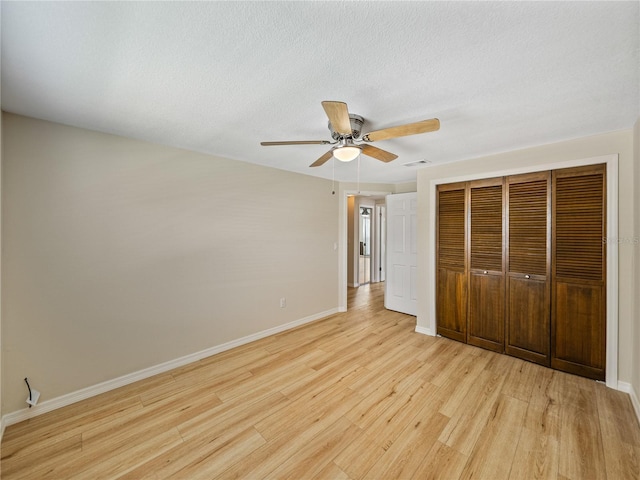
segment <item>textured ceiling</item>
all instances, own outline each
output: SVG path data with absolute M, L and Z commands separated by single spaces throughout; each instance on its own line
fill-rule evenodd
M 436 117 L 442 122 L 439 132 L 376 142 L 376 146 L 400 155 L 390 165 L 362 156 L 359 180 L 374 182 L 415 181 L 416 169 L 402 164 L 422 159 L 438 164 L 567 139 L 629 128 L 639 116 L 639 2 L 86 2 L 2 2 L 2 7 L 2 109 L 10 112 L 327 178 L 332 177 L 333 161 L 314 169 L 307 167 L 328 149 L 326 145 L 261 147 L 259 141 L 330 139 L 321 100 L 341 100 L 348 104 L 350 112 L 366 117 L 365 131 Z M 358 162 L 335 164 L 335 178 L 341 181 L 356 181 Z

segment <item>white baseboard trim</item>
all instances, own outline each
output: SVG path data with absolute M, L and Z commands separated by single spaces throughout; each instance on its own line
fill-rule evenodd
M 630 394 L 632 390 L 631 384 L 627 382 L 618 381 L 616 390 L 617 390 Z
M 640 423 L 640 399 L 637 393 L 631 384 L 626 382 L 622 382 L 618 381 L 618 390 L 622 391 L 629 394 L 636 416 Z
M 435 333 L 430 329 L 432 328 L 423 327 L 416 325 L 415 330 L 415 332 L 431 336 L 435 336 Z
M 27 408 L 6 414 L 0 419 L 2 435 L 6 427 L 51 411 L 109 391 L 197 361 L 202 359 L 263 338 L 327 317 L 334 314 L 338 313 L 338 308 L 334 308 L 256 333 L 166 362 L 104 382 L 55 398 L 44 401 L 31 408 Z

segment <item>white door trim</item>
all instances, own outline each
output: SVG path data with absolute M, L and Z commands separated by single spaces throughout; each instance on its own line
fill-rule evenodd
M 618 238 L 618 153 L 595 157 L 491 172 L 475 175 L 470 175 L 436 179 L 431 180 L 429 186 L 429 223 L 428 246 L 428 266 L 427 273 L 430 283 L 427 293 L 428 317 L 425 322 L 418 318 L 417 332 L 432 335 L 436 335 L 435 287 L 436 276 L 435 263 L 436 190 L 438 185 L 487 178 L 590 165 L 606 163 L 607 181 L 607 237 L 612 238 Z M 607 242 L 606 309 L 606 330 L 607 334 L 606 343 L 606 385 L 611 388 L 618 389 L 618 307 L 618 242 Z
M 373 262 L 373 273 L 372 282 L 377 283 L 385 280 L 381 272 L 386 272 L 386 258 L 384 255 L 386 245 L 381 244 L 384 238 L 386 242 L 386 236 L 382 235 L 383 231 L 383 228 L 386 228 L 386 224 L 382 218 L 384 214 L 386 217 L 386 202 L 384 203 L 376 203 L 375 206 L 374 220 L 375 232 L 374 236 L 375 240 L 372 245 L 374 248 L 374 253 L 372 258 Z

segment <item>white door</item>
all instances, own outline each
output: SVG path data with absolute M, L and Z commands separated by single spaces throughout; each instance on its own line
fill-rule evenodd
M 385 292 L 385 308 L 412 315 L 417 315 L 417 291 L 416 287 L 417 275 L 417 192 L 386 196 L 387 226 L 387 246 L 386 250 L 387 260 Z

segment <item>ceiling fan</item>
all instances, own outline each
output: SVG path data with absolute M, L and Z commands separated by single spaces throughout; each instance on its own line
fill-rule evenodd
M 388 128 L 367 133 L 361 136 L 361 131 L 365 120 L 361 116 L 349 113 L 346 103 L 337 101 L 323 101 L 322 105 L 329 120 L 329 130 L 334 141 L 324 140 L 294 141 L 260 142 L 264 146 L 297 145 L 307 145 L 326 144 L 335 146 L 309 166 L 314 167 L 321 166 L 333 156 L 340 161 L 348 162 L 357 158 L 360 153 L 384 162 L 391 162 L 398 156 L 369 144 L 381 140 L 436 131 L 440 128 L 440 121 L 436 118 Z

